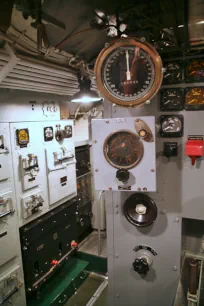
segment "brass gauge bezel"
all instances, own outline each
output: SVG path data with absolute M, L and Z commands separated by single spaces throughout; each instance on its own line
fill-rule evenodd
M 140 42 L 142 41 L 133 37 L 128 38 L 121 38 L 116 40 L 112 42 L 106 47 L 101 51 L 96 61 L 94 70 L 96 78 L 96 82 L 99 90 L 103 96 L 113 103 L 121 106 L 128 107 L 132 107 L 143 104 L 148 100 L 152 99 L 153 97 L 158 91 L 162 83 L 163 77 L 162 66 L 162 62 L 160 57 L 156 50 L 149 43 L 145 42 Z M 129 46 L 138 47 L 142 49 L 148 53 L 152 60 L 154 65 L 155 73 L 155 78 L 152 86 L 148 92 L 143 96 L 134 100 L 128 101 L 122 100 L 112 95 L 106 88 L 103 81 L 102 75 L 103 65 L 108 56 L 115 50 L 120 47 L 124 47 Z
M 117 169 L 131 169 L 135 167 L 141 160 L 143 156 L 144 152 L 144 147 L 143 143 L 140 139 L 140 138 L 137 134 L 132 132 L 128 130 L 117 130 L 119 131 L 109 134 L 106 138 L 104 142 L 103 149 L 104 154 L 105 158 L 110 165 Z M 128 166 L 123 166 L 117 165 L 111 161 L 109 157 L 108 158 L 107 147 L 107 143 L 109 139 L 117 133 L 123 133 L 121 132 L 125 132 L 130 134 L 136 138 L 137 140 L 138 138 L 138 143 L 140 146 L 139 152 L 139 156 L 137 160 L 132 164 Z

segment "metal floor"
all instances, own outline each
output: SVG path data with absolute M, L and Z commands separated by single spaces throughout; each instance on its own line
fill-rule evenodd
M 94 274 L 90 274 L 89 276 L 80 287 L 77 291 L 75 295 L 71 297 L 67 303 L 63 306 L 106 306 L 108 305 L 107 300 L 107 295 L 108 281 L 105 279 L 99 276 Z
M 80 243 L 79 247 L 79 251 L 89 254 L 90 254 L 102 257 L 107 258 L 107 241 L 106 234 L 105 232 L 101 232 L 101 236 L 100 251 L 98 255 L 98 231 L 93 231 L 89 236 Z

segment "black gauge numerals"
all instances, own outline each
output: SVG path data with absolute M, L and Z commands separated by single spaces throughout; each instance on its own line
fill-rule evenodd
M 102 76 L 104 84 L 107 90 L 114 96 L 119 99 L 126 101 L 133 101 L 140 98 L 146 94 L 151 88 L 154 82 L 155 76 L 155 69 L 154 64 L 152 59 L 147 52 L 137 47 L 128 46 L 124 46 L 117 49 L 112 52 L 107 58 L 104 63 L 102 71 Z
M 184 106 L 183 90 L 180 88 L 167 88 L 169 89 L 164 89 L 160 91 L 160 109 L 163 111 L 178 111 L 183 110 Z
M 204 82 L 204 57 L 203 59 L 199 59 L 200 58 L 196 59 L 188 60 L 186 61 L 185 74 L 185 78 L 186 82 Z
M 179 137 L 183 136 L 183 122 L 184 124 L 183 116 L 181 115 L 164 115 L 160 117 L 160 136 L 163 137 L 171 138 L 172 137 Z
M 179 62 L 174 62 L 164 63 L 164 68 L 166 69 L 164 73 L 163 80 L 163 84 L 173 84 L 182 83 L 183 77 L 183 72 L 182 74 L 183 69 L 183 65 L 181 61 L 177 61 Z

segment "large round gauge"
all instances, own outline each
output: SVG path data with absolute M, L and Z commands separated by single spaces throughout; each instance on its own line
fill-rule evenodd
M 185 109 L 188 110 L 204 110 L 204 87 L 196 87 L 194 88 L 186 88 L 185 101 Z
M 135 38 L 121 38 L 109 44 L 109 46 L 102 50 L 97 59 L 95 66 L 95 71 L 98 88 L 107 99 L 116 104 L 123 106 L 134 106 L 142 104 L 146 101 L 151 99 L 157 92 L 160 87 L 162 80 L 162 63 L 160 57 L 154 48 L 147 43 L 143 43 Z
M 104 144 L 104 154 L 107 161 L 114 167 L 120 169 L 129 169 L 134 167 L 141 159 L 143 155 L 144 149 L 143 144 L 139 137 L 135 134 L 129 131 L 123 130 L 122 130 L 115 133 L 109 135 Z
M 163 78 L 163 84 L 172 84 L 181 83 L 183 78 L 183 72 L 182 74 L 183 69 L 182 66 L 182 62 L 168 62 L 170 63 L 165 63 L 164 66 L 165 70 Z
M 160 120 L 161 124 L 160 129 L 160 135 L 163 137 L 181 137 L 183 134 L 183 116 L 181 115 L 163 115 L 165 116 L 161 116 Z

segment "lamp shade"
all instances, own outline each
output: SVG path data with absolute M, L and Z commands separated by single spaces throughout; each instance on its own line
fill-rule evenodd
M 102 99 L 97 93 L 97 92 L 90 90 L 80 90 L 80 91 L 73 95 L 72 100 L 71 98 L 71 102 L 78 103 L 85 103 L 98 102 L 102 100 Z

